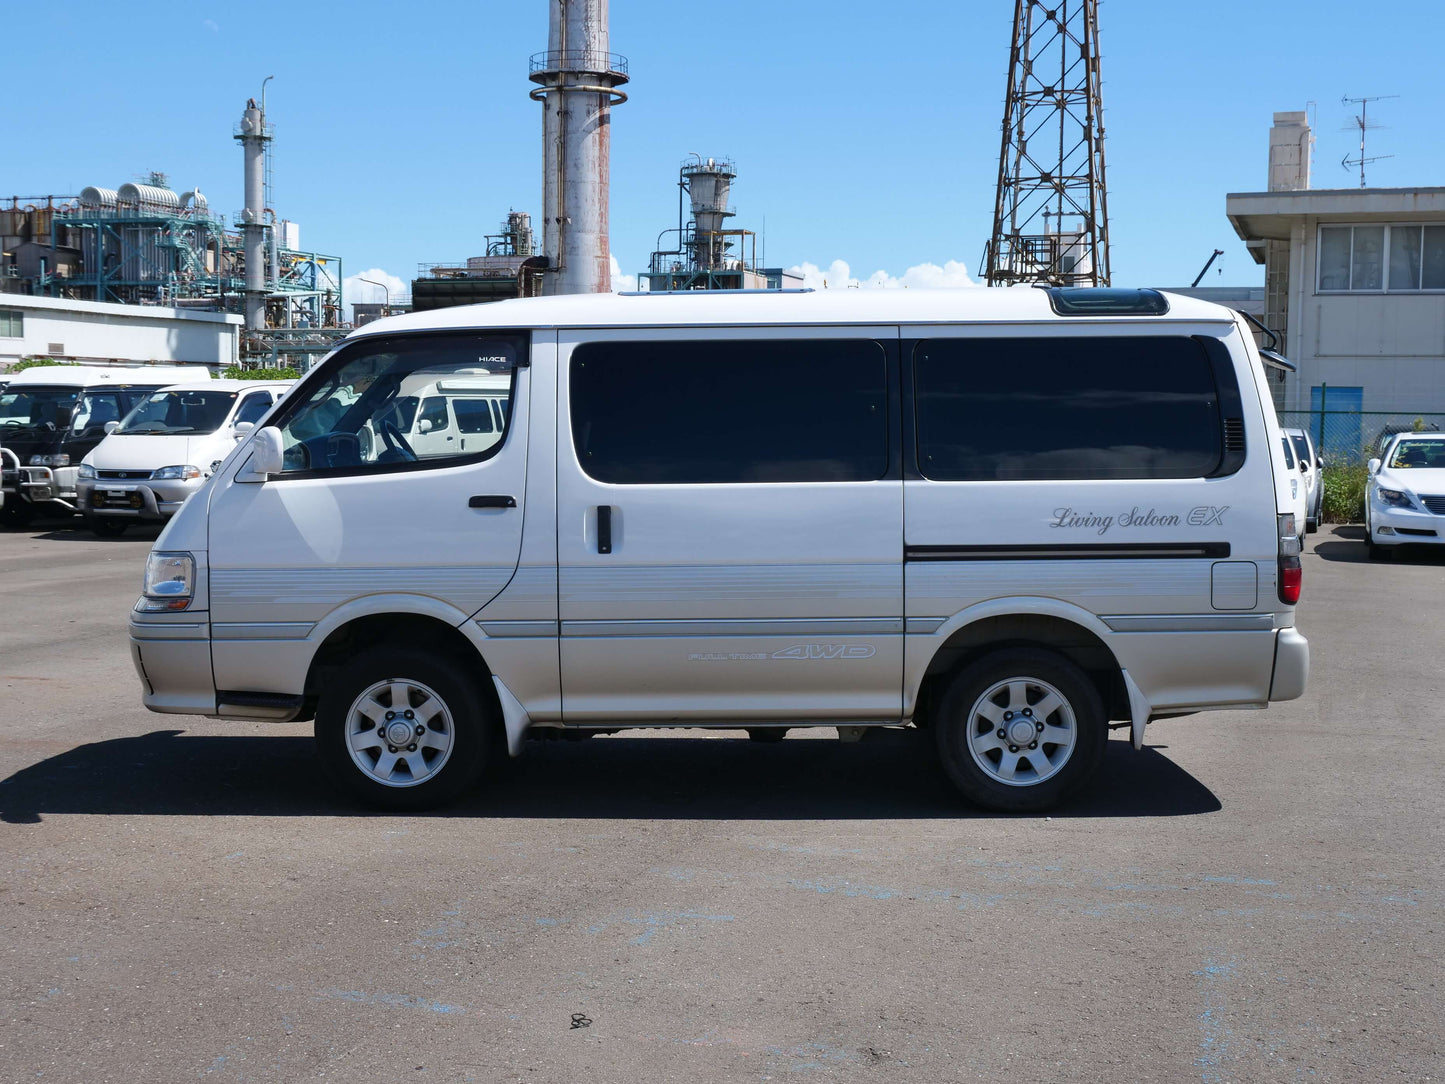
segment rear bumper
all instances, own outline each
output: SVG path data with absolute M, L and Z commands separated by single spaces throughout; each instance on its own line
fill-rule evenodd
M 1276 637 L 1275 661 L 1269 697 L 1270 702 L 1286 701 L 1300 697 L 1304 693 L 1309 671 L 1309 647 L 1307 639 L 1300 634 L 1297 629 L 1291 627 L 1278 630 Z

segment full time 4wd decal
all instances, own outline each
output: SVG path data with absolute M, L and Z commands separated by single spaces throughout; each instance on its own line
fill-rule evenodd
M 1053 528 L 1092 530 L 1102 536 L 1115 527 L 1122 529 L 1191 526 L 1195 527 L 1223 525 L 1223 518 L 1230 506 L 1196 506 L 1183 515 L 1175 513 L 1161 513 L 1152 507 L 1146 510 L 1135 506 L 1127 510 L 1111 514 L 1077 510 L 1071 507 L 1056 508 L 1053 512 L 1053 518 L 1049 525 Z
M 811 661 L 840 659 L 845 660 L 857 660 L 873 657 L 877 651 L 872 645 L 860 644 L 846 645 L 840 644 L 810 643 L 793 645 L 771 653 L 738 652 L 734 653 L 712 652 L 692 653 L 688 655 L 688 661 L 722 662 L 784 660 L 796 660 Z

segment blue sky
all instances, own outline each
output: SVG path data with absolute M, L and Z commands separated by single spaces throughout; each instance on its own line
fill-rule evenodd
M 178 191 L 199 185 L 216 210 L 232 214 L 241 206 L 241 152 L 230 136 L 246 100 L 269 74 L 268 113 L 276 128 L 274 197 L 279 214 L 300 223 L 302 246 L 343 256 L 348 275 L 376 270 L 409 281 L 419 263 L 459 261 L 478 253 L 510 208 L 538 212 L 541 184 L 540 106 L 527 99 L 527 55 L 546 48 L 546 0 L 416 0 L 412 3 L 163 3 L 83 0 L 66 4 L 0 3 L 9 42 L 3 68 L 11 102 L 0 114 L 0 195 L 74 194 L 88 184 L 112 187 L 161 169 Z M 612 48 L 631 60 L 630 100 L 613 113 L 611 247 L 624 273 L 641 270 L 659 232 L 676 224 L 677 165 L 691 151 L 734 159 L 736 225 L 765 232 L 768 265 L 847 264 L 852 276 L 899 278 L 920 265 L 958 263 L 973 277 L 990 230 L 1013 3 L 1009 0 L 832 0 L 732 0 L 731 4 L 612 0 Z M 1343 96 L 1398 94 L 1373 106 L 1370 153 L 1395 155 L 1368 168 L 1372 186 L 1445 185 L 1445 146 L 1439 120 L 1445 89 L 1438 49 L 1445 21 L 1442 0 L 1401 0 L 1377 6 L 1339 0 L 1103 0 L 1100 30 L 1115 284 L 1187 284 L 1216 247 L 1225 249 L 1207 283 L 1256 286 L 1263 278 L 1223 217 L 1225 193 L 1263 189 L 1271 112 L 1315 106 L 1315 187 L 1352 187 L 1358 179 L 1338 164 L 1357 144 Z

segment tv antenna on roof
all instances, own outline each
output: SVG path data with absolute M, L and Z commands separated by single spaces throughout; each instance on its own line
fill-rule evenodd
M 1394 157 L 1394 155 L 1380 155 L 1367 157 L 1365 152 L 1366 136 L 1367 131 L 1381 127 L 1381 125 L 1368 122 L 1367 111 L 1368 102 L 1396 98 L 1400 95 L 1385 95 L 1355 98 L 1342 97 L 1341 105 L 1359 104 L 1361 108 L 1355 119 L 1353 127 L 1357 128 L 1359 133 L 1359 156 L 1353 160 L 1348 154 L 1342 159 L 1341 166 L 1347 170 L 1358 165 L 1361 189 L 1366 187 L 1365 172 L 1365 164 Z

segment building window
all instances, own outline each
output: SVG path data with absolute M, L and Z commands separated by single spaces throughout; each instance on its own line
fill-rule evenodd
M 0 338 L 22 338 L 24 334 L 23 327 L 23 312 L 14 310 L 6 310 L 0 309 Z
M 1319 231 L 1318 292 L 1391 292 L 1433 290 L 1445 290 L 1445 225 L 1404 224 L 1383 226 L 1324 226 Z

